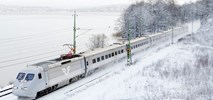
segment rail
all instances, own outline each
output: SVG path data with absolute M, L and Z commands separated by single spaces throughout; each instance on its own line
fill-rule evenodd
M 8 95 L 12 93 L 12 89 L 13 85 L 9 85 L 11 86 L 8 86 L 2 89 L 0 89 L 0 97 L 3 97 Z

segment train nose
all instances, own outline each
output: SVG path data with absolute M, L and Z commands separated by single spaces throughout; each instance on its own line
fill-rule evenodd
M 12 93 L 18 96 L 27 96 L 28 90 L 28 88 L 23 86 L 23 84 L 19 86 L 15 85 L 13 87 Z
M 33 96 L 31 92 L 30 92 L 28 87 L 25 86 L 27 85 L 21 84 L 17 85 L 14 85 L 12 91 L 13 94 L 19 97 L 34 97 L 34 94 Z

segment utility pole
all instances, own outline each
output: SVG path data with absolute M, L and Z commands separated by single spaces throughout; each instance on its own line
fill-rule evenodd
M 127 65 L 130 65 L 128 66 L 132 65 L 132 61 L 131 48 L 131 41 L 130 43 L 131 38 L 130 34 L 129 23 L 128 24 L 128 44 L 126 45 L 127 51 Z
M 172 43 L 171 44 L 175 43 L 174 42 L 174 29 L 172 25 Z
M 76 11 L 74 11 L 74 25 L 73 29 L 74 33 L 73 40 L 73 44 L 74 50 L 73 51 L 75 55 L 76 53 Z
M 191 37 L 192 35 L 192 41 L 194 40 L 193 37 L 194 38 L 193 34 L 194 36 L 193 29 L 193 18 L 194 20 L 193 15 L 193 10 L 191 10 L 192 12 L 191 11 L 192 15 L 192 32 Z

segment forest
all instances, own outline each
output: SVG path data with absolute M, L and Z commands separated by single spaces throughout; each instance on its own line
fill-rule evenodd
M 116 36 L 126 38 L 128 33 L 130 33 L 133 38 L 140 36 L 144 34 L 149 34 L 167 30 L 177 26 L 183 25 L 182 24 L 190 22 L 194 20 L 201 20 L 202 24 L 206 22 L 209 17 L 210 19 L 213 9 L 213 0 L 204 0 L 198 1 L 194 3 L 193 2 L 186 4 L 182 5 L 178 5 L 175 0 L 148 0 L 148 2 L 144 2 L 144 1 L 137 2 L 129 6 L 125 11 L 122 17 L 118 22 L 118 26 L 117 30 L 119 31 L 116 35 Z

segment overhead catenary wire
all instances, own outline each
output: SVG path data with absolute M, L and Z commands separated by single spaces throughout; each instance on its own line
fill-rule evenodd
M 53 48 L 52 47 L 52 43 L 48 44 L 46 44 L 50 42 L 42 42 L 35 45 L 39 47 L 33 48 L 33 50 L 38 50 L 41 51 L 39 50 L 50 49 L 55 49 Z M 20 46 L 20 48 L 16 46 L 15 49 L 16 47 L 15 51 L 17 51 L 21 50 L 22 53 L 31 51 L 28 46 Z M 14 51 L 14 47 L 11 46 L 10 48 L 5 48 L 1 50 L 0 51 L 0 52 L 4 54 L 5 53 L 6 53 L 11 50 Z M 64 41 L 60 42 L 54 43 L 55 46 L 59 46 L 64 45 L 62 44 L 66 43 L 66 41 Z M 7 54 L 11 54 L 12 55 L 18 53 L 16 52 L 11 52 Z M 82 46 L 85 44 L 79 44 L 76 46 L 80 47 L 78 46 Z M 57 47 L 59 48 L 61 47 Z M 0 57 L 1 59 L 1 55 Z M 40 44 L 42 45 L 39 45 Z
M 13 37 L 2 38 L 1 36 L 0 40 L 1 38 L 1 41 L 8 40 L 19 39 L 31 37 L 39 36 L 48 35 L 44 33 L 48 33 L 55 32 L 63 30 L 72 29 L 72 27 L 65 27 L 63 28 L 59 28 L 54 30 L 42 32 L 31 32 L 27 33 L 29 32 L 22 34 L 24 35 L 21 35 Z
M 31 38 L 19 39 L 19 41 L 17 40 L 13 40 L 5 42 L 6 41 L 2 42 L 4 41 L 0 41 L 0 45 L 3 46 L 8 46 L 10 44 L 17 44 L 17 42 L 19 42 L 30 39 L 28 42 L 29 43 L 33 43 L 37 42 L 37 39 L 49 39 L 47 40 L 51 39 L 55 39 L 51 37 L 56 37 L 66 35 L 64 34 L 55 34 L 55 35 L 45 34 L 48 36 L 44 37 L 39 37 L 31 39 L 33 38 Z M 77 37 L 81 35 L 85 35 L 85 33 L 87 33 L 93 29 L 89 29 L 91 30 L 87 30 L 87 31 L 82 33 L 77 36 Z M 63 32 L 69 33 L 67 32 L 71 30 L 65 30 L 67 31 L 63 30 L 63 31 L 55 32 L 54 33 L 60 33 L 58 32 L 63 33 L 65 33 Z M 52 34 L 54 32 L 50 33 Z
M 4 44 L 0 45 L 2 47 L 9 47 L 14 46 L 18 47 L 30 45 L 37 44 L 42 44 L 43 45 L 45 43 L 52 43 L 54 41 L 58 41 L 56 42 L 65 40 L 66 37 L 65 36 L 63 37 L 59 40 L 60 39 L 56 39 L 56 37 L 54 38 L 44 38 L 41 40 L 36 40 L 24 41 L 20 42 L 20 41 L 12 43 Z M 67 39 L 66 40 L 69 40 Z
M 13 61 L 18 60 L 22 60 L 27 58 L 21 57 L 17 58 L 14 58 L 6 60 L 4 61 L 12 62 L 13 59 Z M 0 58 L 4 59 L 5 58 L 9 56 L 13 57 L 14 56 L 21 55 L 19 54 L 12 54 L 10 55 L 9 55 L 1 57 Z M 33 54 L 35 55 L 30 55 L 26 57 L 28 58 L 33 58 L 31 57 L 41 56 L 38 54 Z M 53 51 L 42 53 L 39 54 L 44 55 L 48 53 L 48 54 L 51 53 L 49 52 L 54 53 L 54 51 Z M 57 49 L 59 50 L 55 50 L 55 52 L 59 51 L 64 51 L 66 50 L 64 49 Z M 80 44 L 82 45 L 78 45 L 78 48 L 83 46 L 85 44 Z M 5 63 L 7 62 L 1 61 L 0 62 L 1 63 Z M 66 53 L 67 52 L 65 52 L 65 53 Z
M 0 69 L 9 67 L 13 67 L 14 65 L 18 65 L 23 64 L 29 62 L 35 61 L 43 59 L 44 61 L 44 58 L 55 57 L 60 55 L 53 54 L 55 55 L 52 55 L 40 58 L 29 60 L 16 63 L 6 65 L 0 66 Z M 37 56 L 33 56 L 31 57 L 35 57 Z
M 13 59 L 6 60 L 0 61 L 0 63 L 4 63 L 16 61 L 25 59 L 34 57 L 48 54 L 55 52 L 62 51 L 65 49 L 58 49 L 58 50 L 47 52 L 33 55 L 22 57 L 17 58 Z
M 25 44 L 21 44 L 15 45 L 16 47 L 16 49 L 18 49 L 17 46 L 23 48 L 21 49 L 26 48 L 27 48 L 29 47 L 25 45 L 29 45 L 37 44 L 35 45 L 41 44 L 43 44 L 38 47 L 40 48 L 42 46 L 43 47 L 48 45 L 44 45 L 44 44 L 52 42 L 54 39 L 52 41 L 52 38 L 48 39 L 50 38 L 46 39 L 49 41 L 41 42 L 39 40 L 39 44 L 38 42 L 30 42 L 28 40 Z M 60 39 L 60 41 L 63 41 L 61 42 L 57 42 L 57 44 L 64 44 L 62 43 L 66 42 L 61 40 L 66 40 L 67 41 L 68 40 L 70 39 Z M 85 33 L 89 32 L 87 31 L 85 32 L 84 32 L 81 34 L 79 35 L 85 35 Z M 11 49 L 14 48 L 10 45 L 6 45 L 4 46 L 11 47 Z M 1 52 L 7 50 L 5 51 L 9 50 L 4 48 L 4 50 L 0 50 Z M 67 37 L 62 37 L 65 38 L 69 38 Z M 38 48 L 37 46 L 36 48 Z M 27 43 L 28 44 L 26 44 L 26 43 Z M 22 45 L 22 46 L 21 47 L 21 45 Z
M 51 41 L 41 42 L 39 41 L 38 43 L 34 44 L 18 45 L 20 44 L 11 45 L 7 47 L 2 47 L 0 50 L 0 51 L 3 55 L 6 54 L 11 54 L 12 52 L 12 54 L 16 53 L 20 53 L 21 51 L 21 53 L 31 51 L 36 51 L 36 50 L 40 52 L 41 50 L 44 51 L 46 49 L 51 49 L 51 50 L 55 48 L 61 48 L 58 46 L 60 46 L 68 41 L 67 39 L 66 41 L 62 41 L 52 42 L 51 44 Z M 8 52 L 9 50 L 9 53 Z
M 15 39 L 20 38 L 18 39 L 22 38 L 20 39 L 27 37 L 33 37 L 31 36 L 35 37 L 33 36 L 47 35 L 42 33 L 48 33 L 53 31 L 46 31 L 47 32 L 42 32 L 34 33 L 36 32 L 30 33 L 25 33 L 25 35 L 24 36 L 20 36 L 5 38 L 0 38 L 2 40 L 0 41 L 7 40 Z M 65 29 L 72 29 L 72 27 L 67 27 L 67 25 L 65 25 L 57 24 L 61 26 L 60 27 L 64 26 L 66 28 L 62 28 L 55 30 L 54 31 Z M 29 36 L 29 34 L 30 34 L 30 35 Z
M 26 40 L 34 38 L 35 40 L 35 37 L 40 36 L 37 38 L 41 38 L 47 36 L 48 37 L 55 36 L 56 34 L 54 35 L 53 36 L 52 33 L 57 33 L 65 32 L 66 29 L 66 32 L 69 31 L 73 30 L 72 29 L 72 27 L 66 27 L 68 28 L 63 28 L 59 30 L 55 31 L 43 32 L 32 34 L 34 35 L 21 36 L 9 38 L 0 38 L 0 46 L 2 43 L 17 42 L 18 40 L 21 41 Z M 94 30 L 92 31 L 99 30 L 95 28 L 96 29 L 89 28 L 91 29 L 79 29 L 79 31 L 85 30 L 90 31 Z M 51 33 L 51 34 L 43 34 L 44 33 Z M 88 32 L 84 32 L 82 33 L 86 33 Z M 57 34 L 58 35 L 59 35 L 61 34 Z M 81 32 L 80 34 L 82 34 Z
M 45 58 L 54 57 L 59 56 L 57 55 L 50 55 L 52 56 L 48 56 L 40 58 L 29 60 L 21 62 L 11 64 L 7 65 L 0 66 L 0 69 L 9 67 L 13 67 L 14 65 L 18 65 L 26 63 L 27 65 L 27 62 L 37 61 Z
M 1 38 L 0 45 L 5 44 L 10 44 L 12 42 L 13 43 L 18 41 L 19 43 L 19 41 L 32 40 L 33 38 L 33 40 L 42 38 L 53 37 L 60 35 L 64 35 L 62 34 L 54 34 L 53 36 L 52 33 L 61 33 L 70 31 L 70 29 L 66 29 L 68 30 L 54 31 L 56 32 L 50 32 L 51 34 L 44 34 L 48 36 L 41 35 L 38 37 L 29 37 L 17 38 L 12 40 L 8 40 L 2 41 L 2 40 Z

